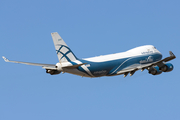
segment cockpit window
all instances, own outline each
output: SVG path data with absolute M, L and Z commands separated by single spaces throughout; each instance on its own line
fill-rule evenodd
M 152 47 L 155 49 L 156 49 L 156 47 Z

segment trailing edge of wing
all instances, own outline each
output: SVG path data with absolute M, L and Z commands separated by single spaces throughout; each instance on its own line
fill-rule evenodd
M 138 70 L 135 68 L 130 68 L 132 69 L 128 69 L 122 70 L 116 73 L 119 74 L 123 74 L 129 72 Z
M 51 64 L 47 64 L 35 63 L 26 62 L 16 61 L 12 61 L 7 59 L 6 57 L 2 56 L 2 58 L 3 58 L 5 62 L 10 62 L 23 64 L 30 65 L 39 66 L 46 67 L 44 66 L 48 67 L 55 68 L 55 65 Z

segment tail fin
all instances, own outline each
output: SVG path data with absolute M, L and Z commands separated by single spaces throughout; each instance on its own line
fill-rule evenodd
M 51 33 L 51 34 L 54 44 L 56 51 L 59 61 L 60 62 L 68 62 L 77 60 L 77 58 L 73 53 L 70 48 L 69 48 L 61 37 L 57 32 L 53 32 L 55 33 Z

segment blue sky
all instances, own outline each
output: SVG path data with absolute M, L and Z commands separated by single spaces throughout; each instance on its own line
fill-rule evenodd
M 168 50 L 173 51 L 177 58 L 171 62 L 174 66 L 174 71 L 156 76 L 149 75 L 146 69 L 144 72 L 137 71 L 132 77 L 128 76 L 125 78 L 122 76 L 95 78 L 84 78 L 66 73 L 54 76 L 45 73 L 45 70 L 40 67 L 9 63 L 5 63 L 2 58 L 0 61 L 1 68 L 0 77 L 0 119 L 3 120 L 51 120 L 94 120 L 99 119 L 108 120 L 110 119 L 117 120 L 121 119 L 126 120 L 138 119 L 139 120 L 167 120 L 171 119 L 176 120 L 180 120 L 180 89 L 179 64 L 180 26 L 180 13 L 179 0 L 128 0 L 75 0 L 33 0 L 29 1 L 19 0 L 5 0 L 0 2 L 0 15 L 1 19 L 0 28 L 0 55 L 3 55 L 12 60 L 54 64 L 58 62 L 50 32 L 58 32 L 73 51 L 78 58 L 84 58 L 126 51 L 134 47 L 150 44 L 155 46 L 163 55 L 163 57 L 169 56 Z

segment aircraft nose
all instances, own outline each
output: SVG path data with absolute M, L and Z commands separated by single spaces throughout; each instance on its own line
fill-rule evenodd
M 156 49 L 155 50 L 154 52 L 158 54 L 158 58 L 161 59 L 162 59 L 162 55 L 161 52 Z
M 162 55 L 158 50 L 157 54 L 158 52 L 158 56 L 159 60 L 162 59 Z

